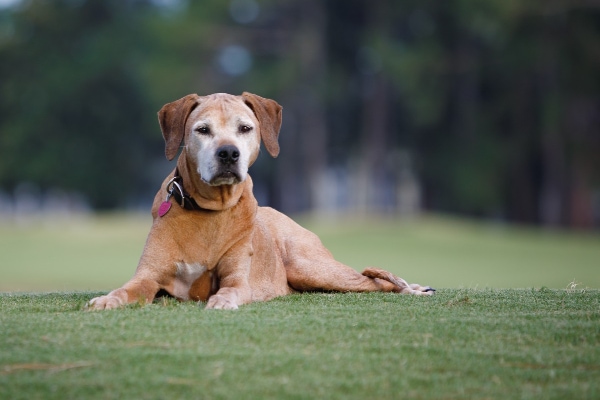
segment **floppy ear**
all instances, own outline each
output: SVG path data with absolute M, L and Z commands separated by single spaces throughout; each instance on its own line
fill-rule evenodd
M 279 153 L 280 149 L 278 141 L 278 137 L 282 122 L 282 107 L 274 100 L 264 98 L 245 91 L 242 95 L 244 101 L 253 111 L 260 124 L 261 137 L 266 149 L 273 158 L 277 157 Z
M 190 94 L 178 100 L 167 104 L 159 110 L 158 115 L 159 122 L 165 142 L 165 154 L 167 159 L 171 160 L 176 156 L 185 134 L 185 125 L 189 115 L 198 104 L 199 95 L 195 94 Z

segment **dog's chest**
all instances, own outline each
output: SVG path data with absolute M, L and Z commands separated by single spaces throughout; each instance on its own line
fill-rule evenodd
M 204 266 L 199 263 L 190 263 L 178 262 L 176 265 L 176 276 L 173 284 L 172 295 L 181 300 L 207 300 L 210 291 L 211 281 L 210 272 L 207 267 Z

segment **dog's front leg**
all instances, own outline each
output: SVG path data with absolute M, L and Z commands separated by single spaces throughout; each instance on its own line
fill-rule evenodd
M 116 289 L 105 295 L 90 300 L 87 306 L 87 310 L 100 310 L 117 308 L 127 304 L 138 302 L 150 303 L 161 288 L 166 289 L 173 280 L 176 274 L 175 260 L 180 259 L 177 252 L 169 251 L 169 249 L 178 249 L 177 243 L 172 240 L 170 235 L 159 232 L 158 235 L 153 229 L 150 233 L 134 276 L 120 288 Z M 159 239 L 164 236 L 168 239 Z
M 228 276 L 220 280 L 220 289 L 208 299 L 206 309 L 238 309 L 238 306 L 252 302 L 252 290 L 248 282 L 248 278 L 242 274 L 237 274 L 234 276 Z
M 236 309 L 241 305 L 246 304 L 252 301 L 252 290 L 249 279 L 252 257 L 247 255 L 244 250 L 245 256 L 230 255 L 222 259 L 217 267 L 220 284 L 220 289 L 208 299 L 206 309 Z
M 159 289 L 159 285 L 156 281 L 149 279 L 138 279 L 134 278 L 118 289 L 112 291 L 106 295 L 95 298 L 89 301 L 87 308 L 93 310 L 114 309 L 133 302 L 140 301 L 146 303 L 151 302 L 154 298 Z

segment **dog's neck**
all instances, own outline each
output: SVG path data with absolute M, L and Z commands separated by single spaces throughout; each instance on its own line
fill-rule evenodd
M 203 181 L 197 172 L 197 166 L 187 158 L 184 151 L 180 156 L 177 163 L 177 168 L 182 179 L 185 189 L 194 200 L 200 208 L 210 210 L 219 211 L 228 209 L 236 205 L 246 190 L 251 193 L 253 184 L 249 175 L 247 175 L 245 180 L 239 184 L 229 185 L 212 186 Z

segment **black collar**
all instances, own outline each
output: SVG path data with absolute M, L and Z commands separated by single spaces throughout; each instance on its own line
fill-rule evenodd
M 195 211 L 203 210 L 189 194 L 185 190 L 183 186 L 183 182 L 182 178 L 179 174 L 178 168 L 176 168 L 174 175 L 167 185 L 166 189 L 168 193 L 167 196 L 167 200 L 172 196 L 181 207 L 187 210 Z

